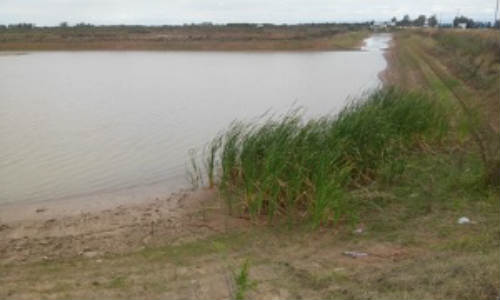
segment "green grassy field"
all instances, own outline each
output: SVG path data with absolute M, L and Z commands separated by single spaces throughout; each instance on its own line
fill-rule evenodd
M 396 42 L 398 46 L 391 56 L 392 67 L 387 75 L 389 81 L 396 85 L 409 90 L 424 90 L 437 98 L 449 99 L 456 104 L 454 126 L 460 138 L 457 146 L 464 148 L 466 144 L 473 143 L 487 168 L 487 179 L 493 184 L 498 185 L 500 180 L 500 147 L 499 143 L 500 109 L 498 76 L 500 72 L 500 54 L 497 50 L 500 46 L 500 38 L 498 31 L 488 30 L 480 31 L 420 31 L 411 33 L 405 32 L 396 35 Z

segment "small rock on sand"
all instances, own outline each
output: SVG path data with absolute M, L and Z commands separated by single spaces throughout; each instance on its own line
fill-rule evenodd
M 83 256 L 89 258 L 93 258 L 99 255 L 99 253 L 95 251 L 86 251 L 82 253 Z
M 50 244 L 50 241 L 48 240 L 40 240 L 39 243 L 40 245 L 45 246 Z

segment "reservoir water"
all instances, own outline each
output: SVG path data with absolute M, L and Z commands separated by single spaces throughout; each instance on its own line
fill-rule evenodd
M 321 114 L 338 112 L 349 100 L 381 85 L 378 75 L 387 66 L 382 51 L 390 40 L 390 35 L 375 35 L 367 40 L 361 51 L 318 52 L 118 52 L 111 51 L 51 52 L 30 52 L 19 55 L 0 53 L 0 203 L 65 199 L 100 195 L 103 200 L 119 195 L 130 197 L 155 197 L 188 185 L 185 178 L 190 149 L 199 149 L 234 120 L 251 120 L 267 112 L 282 113 L 293 107 L 304 107 L 307 117 Z

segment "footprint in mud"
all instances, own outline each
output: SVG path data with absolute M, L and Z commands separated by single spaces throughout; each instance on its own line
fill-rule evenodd
M 43 223 L 43 227 L 47 228 L 52 226 L 56 223 L 56 219 L 50 219 L 48 220 Z

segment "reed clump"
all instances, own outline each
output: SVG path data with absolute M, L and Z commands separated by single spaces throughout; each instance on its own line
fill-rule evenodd
M 252 217 L 268 216 L 271 222 L 276 216 L 285 217 L 291 221 L 311 220 L 315 226 L 345 220 L 356 220 L 358 202 L 348 194 L 348 190 L 377 179 L 390 180 L 404 170 L 406 153 L 429 143 L 439 141 L 445 136 L 448 126 L 447 113 L 439 103 L 421 94 L 403 92 L 392 88 L 376 92 L 364 99 L 354 102 L 336 116 L 329 115 L 305 121 L 300 112 L 295 111 L 278 118 L 270 118 L 254 124 L 233 123 L 228 130 L 211 143 L 208 176 L 217 185 L 231 212 L 237 210 Z

